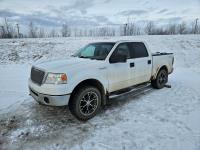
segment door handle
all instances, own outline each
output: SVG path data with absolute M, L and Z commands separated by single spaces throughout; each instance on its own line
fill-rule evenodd
M 148 60 L 148 64 L 151 64 L 151 60 Z
M 130 63 L 130 66 L 131 68 L 135 66 L 135 65 L 134 61 L 133 63 Z

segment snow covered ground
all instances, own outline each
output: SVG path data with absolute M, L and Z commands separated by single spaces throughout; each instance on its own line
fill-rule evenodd
M 74 150 L 79 149 L 103 149 L 107 150 L 122 149 L 151 150 L 149 149 L 164 150 L 200 150 L 200 50 L 200 36 L 190 35 L 185 36 L 139 36 L 135 37 L 93 38 L 66 38 L 44 39 L 38 39 L 0 40 L 0 149 L 70 149 Z M 95 41 L 122 40 L 120 39 L 141 39 L 147 41 L 150 47 L 153 52 L 160 51 L 173 52 L 175 55 L 175 70 L 169 79 L 169 83 L 173 87 L 160 90 L 151 89 L 151 86 L 146 86 L 139 90 L 124 96 L 110 100 L 109 105 L 105 108 L 94 118 L 86 122 L 81 122 L 75 119 L 70 113 L 67 107 L 50 107 L 38 105 L 28 94 L 27 81 L 29 76 L 31 64 L 37 61 L 56 58 L 63 58 L 68 56 L 87 43 Z

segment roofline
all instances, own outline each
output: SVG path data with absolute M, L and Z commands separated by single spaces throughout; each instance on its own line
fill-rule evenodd
M 121 40 L 113 41 L 115 40 L 111 41 L 100 41 L 92 42 L 89 44 L 100 43 L 114 43 L 117 44 L 115 43 L 129 42 L 142 42 L 146 43 L 146 41 L 142 40 Z
M 92 44 L 103 43 L 111 43 L 116 44 L 116 42 L 114 41 L 98 41 L 96 42 L 91 42 L 88 44 Z
M 146 42 L 143 40 L 120 40 L 116 41 L 116 43 L 127 42 Z

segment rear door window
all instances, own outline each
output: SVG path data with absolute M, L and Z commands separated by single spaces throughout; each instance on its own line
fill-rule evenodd
M 129 42 L 130 52 L 130 57 L 133 58 L 139 58 L 148 57 L 149 56 L 145 45 L 143 44 L 145 43 L 139 42 L 131 42 L 130 44 Z

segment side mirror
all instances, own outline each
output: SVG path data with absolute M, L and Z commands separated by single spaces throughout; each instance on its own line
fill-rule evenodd
M 127 60 L 127 56 L 122 54 L 118 54 L 116 55 L 112 55 L 110 58 L 109 62 L 112 63 L 125 63 Z

